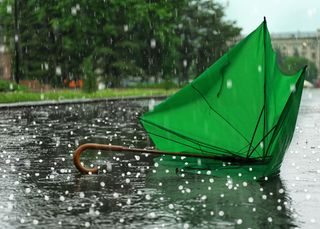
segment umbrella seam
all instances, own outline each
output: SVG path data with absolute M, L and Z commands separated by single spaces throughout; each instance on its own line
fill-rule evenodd
M 244 140 L 248 143 L 250 143 L 246 137 L 236 128 L 227 120 L 219 113 L 215 110 L 212 107 L 208 101 L 202 93 L 192 84 L 191 83 L 192 88 L 200 94 L 201 96 L 205 101 L 211 110 L 214 112 L 221 118 L 231 127 L 239 134 L 241 135 Z

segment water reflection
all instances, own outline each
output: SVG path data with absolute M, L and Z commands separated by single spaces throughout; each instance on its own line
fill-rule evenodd
M 2 173 L 0 191 L 0 228 L 16 228 L 20 227 L 35 228 L 76 228 L 83 227 L 106 228 L 233 228 L 266 228 L 299 226 L 286 186 L 279 176 L 262 182 L 242 177 L 219 177 L 194 173 L 177 171 L 175 167 L 154 164 L 154 158 L 148 154 L 138 155 L 122 153 L 95 153 L 84 155 L 83 160 L 86 165 L 93 163 L 101 166 L 102 171 L 99 175 L 81 176 L 72 163 L 72 151 L 81 143 L 90 142 L 118 144 L 143 148 L 149 145 L 146 134 L 137 121 L 137 117 L 148 108 L 148 100 L 127 102 L 123 101 L 94 104 L 42 107 L 0 111 L 0 168 Z
M 279 176 L 274 177 L 267 181 L 261 181 L 247 180 L 242 177 L 231 177 L 226 175 L 225 177 L 218 177 L 194 174 L 189 172 L 178 175 L 174 167 L 164 166 L 160 166 L 152 172 L 148 181 L 148 186 L 161 191 L 159 198 L 166 196 L 161 205 L 178 218 L 180 224 L 187 223 L 195 227 L 199 226 L 204 227 L 229 227 L 240 226 L 244 228 L 256 228 L 285 226 L 294 226 L 292 215 L 290 208 L 290 199 L 282 182 Z

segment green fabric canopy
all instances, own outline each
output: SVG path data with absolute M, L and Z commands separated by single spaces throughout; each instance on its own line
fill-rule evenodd
M 272 48 L 270 36 L 267 27 L 266 20 L 259 27 L 225 54 L 191 83 L 158 105 L 151 111 L 144 114 L 140 120 L 147 132 L 158 149 L 164 151 L 180 152 L 207 155 L 214 155 L 223 157 L 246 158 L 271 161 L 270 172 L 280 167 L 285 151 L 289 145 L 293 135 L 302 92 L 305 68 L 290 76 L 283 74 L 277 66 L 276 55 Z

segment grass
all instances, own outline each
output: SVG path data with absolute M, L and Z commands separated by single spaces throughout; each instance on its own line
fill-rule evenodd
M 169 95 L 175 92 L 177 89 L 164 90 L 166 89 L 156 89 L 138 88 L 134 89 L 130 88 L 131 89 L 108 89 L 91 93 L 86 93 L 80 90 L 59 90 L 44 92 L 43 93 L 39 92 L 18 91 L 14 92 L 0 92 L 0 103 L 10 103 L 32 101 L 38 101 L 55 100 L 57 101 L 75 99 L 84 99 L 107 98 L 123 97 L 136 96 L 146 96 L 165 95 Z

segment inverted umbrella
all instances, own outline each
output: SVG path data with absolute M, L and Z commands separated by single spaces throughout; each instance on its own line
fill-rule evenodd
M 263 174 L 267 176 L 279 171 L 284 154 L 290 143 L 294 132 L 303 86 L 305 67 L 294 74 L 289 76 L 281 72 L 277 64 L 276 55 L 272 48 L 270 35 L 267 28 L 266 19 L 259 27 L 226 53 L 198 77 L 188 85 L 158 105 L 151 111 L 144 114 L 140 119 L 143 126 L 156 146 L 157 150 L 148 150 L 149 153 L 166 154 L 197 157 L 241 163 L 265 164 Z M 141 149 L 131 149 L 119 146 L 93 145 L 87 144 L 75 152 L 74 160 L 77 167 L 83 172 L 96 172 L 96 169 L 89 170 L 80 165 L 80 153 L 87 148 L 101 148 L 105 150 L 147 152 Z

